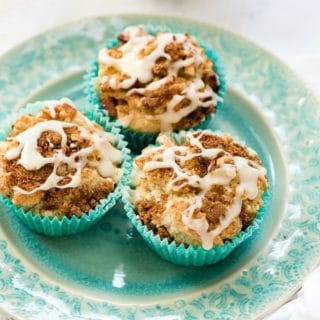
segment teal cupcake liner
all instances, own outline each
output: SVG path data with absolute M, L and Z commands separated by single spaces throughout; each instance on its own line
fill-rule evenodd
M 31 229 L 39 233 L 54 237 L 72 235 L 86 230 L 99 221 L 116 203 L 121 196 L 121 191 L 125 185 L 128 185 L 132 162 L 129 149 L 125 147 L 128 145 L 120 133 L 120 129 L 109 122 L 102 112 L 91 108 L 91 110 L 87 110 L 85 114 L 89 119 L 94 121 L 103 127 L 107 131 L 115 135 L 115 145 L 122 153 L 123 158 L 121 166 L 123 172 L 122 177 L 113 192 L 109 194 L 106 199 L 102 199 L 98 205 L 87 213 L 83 213 L 80 217 L 74 215 L 70 218 L 65 216 L 62 218 L 45 216 L 44 217 L 31 211 L 26 211 L 21 207 L 14 205 L 10 199 L 0 195 L 0 200 L 5 204 L 9 211 L 19 217 L 20 220 Z M 43 107 L 45 102 L 37 102 L 28 105 L 22 109 L 14 116 L 7 117 L 2 123 L 0 131 L 0 140 L 4 141 L 11 131 L 11 126 L 20 115 L 27 114 L 37 114 Z
M 109 116 L 107 112 L 103 107 L 100 101 L 99 95 L 96 88 L 96 79 L 98 75 L 98 62 L 96 58 L 92 63 L 87 73 L 84 77 L 85 85 L 85 89 L 84 91 L 90 103 L 101 110 L 109 117 L 109 121 L 116 124 L 120 127 L 123 134 L 128 142 L 128 145 L 131 150 L 136 153 L 140 152 L 146 146 L 155 142 L 158 133 L 145 133 L 132 130 L 124 126 L 115 119 Z M 225 69 L 221 60 L 216 51 L 200 41 L 200 46 L 204 49 L 206 54 L 214 64 L 215 71 L 218 75 L 220 84 L 219 87 L 218 96 L 223 100 L 226 90 L 226 80 Z M 213 117 L 213 114 L 209 114 L 197 125 L 193 128 L 189 129 L 203 129 L 207 127 Z M 146 28 L 151 34 L 155 34 L 160 31 L 164 31 L 151 25 L 147 25 Z M 107 42 L 107 48 L 112 48 L 119 44 L 119 40 L 112 39 Z M 217 109 L 222 105 L 222 101 L 218 101 L 216 108 Z
M 185 266 L 202 266 L 215 264 L 225 258 L 242 243 L 249 238 L 260 229 L 267 209 L 267 205 L 270 201 L 271 195 L 269 189 L 266 190 L 263 195 L 263 204 L 257 213 L 255 218 L 250 225 L 231 240 L 225 241 L 223 245 L 215 245 L 211 250 L 206 250 L 201 246 L 195 248 L 191 244 L 186 248 L 183 244 L 177 245 L 175 241 L 169 242 L 168 239 L 162 239 L 145 225 L 141 221 L 136 213 L 135 207 L 132 200 L 133 186 L 127 186 L 124 187 L 122 194 L 122 199 L 127 216 L 150 248 L 163 259 L 175 264 Z M 181 143 L 184 139 L 186 131 L 178 133 L 174 133 L 171 135 L 175 140 L 176 142 Z

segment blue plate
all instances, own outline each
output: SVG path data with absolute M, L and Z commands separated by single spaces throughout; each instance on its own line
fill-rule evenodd
M 291 296 L 299 287 L 304 277 L 318 264 L 320 255 L 319 162 L 320 145 L 317 135 L 320 122 L 320 105 L 300 80 L 274 56 L 252 43 L 235 34 L 220 28 L 180 18 L 136 15 L 92 18 L 66 25 L 40 35 L 12 50 L 0 58 L 0 114 L 2 118 L 29 102 L 67 96 L 83 107 L 88 104 L 83 92 L 83 76 L 91 61 L 108 38 L 112 38 L 127 25 L 150 24 L 177 32 L 188 32 L 217 50 L 225 63 L 229 84 L 224 103 L 213 119 L 209 127 L 234 135 L 258 152 L 268 170 L 271 195 L 262 229 L 252 238 L 245 242 L 223 261 L 215 266 L 200 268 L 180 267 L 163 261 L 148 248 L 124 215 L 121 203 L 94 228 L 78 235 L 56 239 L 41 236 L 29 230 L 10 212 L 1 207 L 0 216 L 0 306 L 11 315 L 28 319 L 254 319 L 271 311 Z

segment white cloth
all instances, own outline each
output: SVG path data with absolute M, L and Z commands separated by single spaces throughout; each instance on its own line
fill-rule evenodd
M 304 56 L 288 59 L 286 61 L 305 82 L 313 91 L 318 97 L 320 100 L 320 54 L 316 56 L 312 55 L 308 56 Z M 320 27 L 319 30 L 320 32 Z
M 302 288 L 298 293 L 294 299 L 284 305 L 279 309 L 271 315 L 265 318 L 265 320 L 320 320 L 320 293 L 319 289 L 320 283 L 320 268 L 318 268 L 308 276 L 304 282 Z

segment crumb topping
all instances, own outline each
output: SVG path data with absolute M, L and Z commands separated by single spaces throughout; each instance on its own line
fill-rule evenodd
M 102 49 L 99 54 L 99 72 L 97 83 L 100 99 L 110 116 L 117 118 L 123 125 L 139 131 L 150 132 L 155 132 L 189 128 L 200 122 L 209 113 L 213 112 L 220 98 L 216 94 L 219 88 L 219 79 L 214 70 L 213 64 L 205 55 L 204 51 L 192 37 L 187 34 L 159 33 L 154 36 L 149 34 L 141 27 L 127 27 L 119 37 L 121 43 L 113 49 Z
M 267 187 L 266 169 L 262 167 L 261 162 L 255 153 L 237 143 L 229 135 L 218 136 L 208 131 L 187 134 L 186 140 L 182 145 L 177 145 L 174 140 L 164 135 L 159 136 L 159 147 L 147 147 L 135 161 L 135 173 L 136 171 L 134 198 L 140 219 L 153 230 L 157 227 L 165 228 L 176 241 L 188 244 L 201 245 L 206 249 L 210 249 L 215 243 L 222 243 L 226 239 L 230 239 L 251 223 L 262 203 L 262 193 Z
M 117 167 L 121 161 L 121 151 L 113 146 L 115 138 L 111 133 L 106 133 L 101 127 L 87 119 L 84 115 L 80 113 L 69 99 L 64 98 L 59 101 L 49 101 L 45 103 L 43 109 L 36 115 L 25 115 L 17 119 L 10 135 L 6 140 L 0 144 L 0 192 L 11 198 L 15 204 L 28 208 L 32 208 L 42 214 L 52 214 L 79 215 L 83 212 L 87 212 L 96 205 L 113 190 L 121 175 L 121 169 Z

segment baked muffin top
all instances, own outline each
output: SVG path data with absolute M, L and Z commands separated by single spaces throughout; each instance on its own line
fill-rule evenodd
M 214 69 L 214 65 L 193 37 L 187 34 L 169 33 L 159 33 L 155 35 L 148 34 L 143 27 L 127 27 L 119 36 L 120 44 L 112 49 L 102 49 L 98 55 L 99 69 L 97 85 L 101 101 L 110 116 L 116 118 L 121 124 L 134 130 L 149 133 L 185 129 L 191 128 L 199 123 L 210 113 L 214 111 L 219 98 L 217 94 L 220 83 L 219 78 Z
M 122 158 L 121 151 L 114 147 L 115 138 L 113 134 L 105 132 L 102 127 L 86 118 L 69 99 L 64 98 L 59 101 L 50 101 L 44 102 L 42 110 L 36 115 L 24 115 L 18 118 L 13 125 L 11 133 L 0 145 L 0 193 L 10 198 L 13 203 L 43 215 L 79 215 L 83 212 L 87 212 L 94 207 L 114 189 L 123 171 L 119 167 Z
M 178 146 L 172 138 L 165 135 L 160 135 L 158 141 L 160 145 L 147 147 L 135 160 L 133 183 L 135 187 L 133 197 L 139 217 L 145 225 L 163 238 L 174 240 L 178 243 L 190 244 L 196 247 L 202 245 L 204 249 L 210 249 L 215 244 L 223 244 L 224 240 L 231 239 L 252 222 L 258 210 L 262 204 L 262 195 L 267 186 L 266 171 L 256 153 L 236 142 L 228 135 L 216 135 L 209 131 L 200 131 L 186 134 L 185 142 Z

